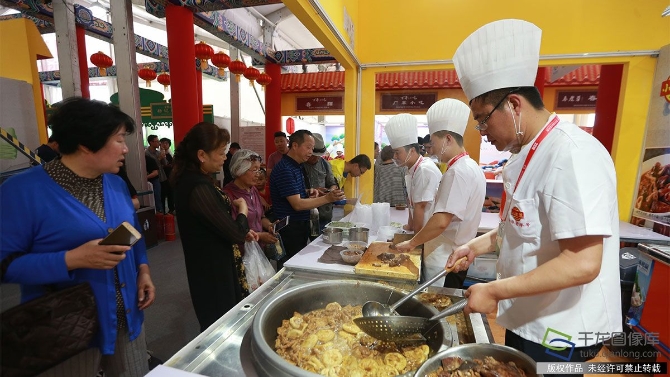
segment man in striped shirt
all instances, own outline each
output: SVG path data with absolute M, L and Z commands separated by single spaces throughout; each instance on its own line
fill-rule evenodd
M 309 188 L 305 180 L 305 173 L 302 164 L 308 160 L 312 154 L 315 142 L 311 132 L 307 130 L 298 130 L 289 137 L 289 150 L 275 166 L 270 176 L 270 189 L 274 212 L 278 220 L 290 215 L 288 225 L 279 231 L 287 256 L 286 260 L 296 254 L 307 245 L 310 234 L 310 210 L 326 204 L 344 199 L 344 192 L 340 190 L 333 190 L 323 196 L 318 190 Z M 283 261 L 278 261 L 278 270 L 283 266 Z

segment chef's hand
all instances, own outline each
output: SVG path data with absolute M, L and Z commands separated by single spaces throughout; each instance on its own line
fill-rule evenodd
M 462 262 L 454 268 L 453 272 L 457 272 L 467 270 L 470 264 L 474 261 L 475 255 L 474 251 L 470 248 L 468 244 L 466 244 L 459 247 L 453 251 L 448 260 L 445 266 L 447 268 L 453 266 L 455 262 L 459 259 L 463 257 L 467 257 L 467 262 Z
M 68 270 L 72 270 L 80 268 L 103 269 L 111 269 L 118 265 L 121 261 L 125 259 L 125 253 L 132 247 L 117 245 L 98 245 L 102 239 L 96 239 L 83 244 L 76 248 L 65 252 L 65 260 Z
M 259 239 L 259 234 L 252 230 L 249 230 L 245 237 L 245 241 L 249 242 L 252 241 L 258 241 Z
M 408 252 L 414 249 L 416 247 L 412 245 L 411 240 L 407 240 L 407 241 L 402 242 L 395 245 L 395 252 L 400 252 L 400 253 L 404 252 Z
M 151 279 L 148 265 L 144 264 L 139 266 L 140 268 L 137 280 L 138 298 L 138 307 L 141 311 L 145 309 L 152 305 L 155 300 L 155 287 Z
M 272 233 L 268 232 L 260 232 L 259 234 L 258 232 L 259 241 L 268 244 L 273 244 L 277 242 L 278 240 Z
M 469 289 L 464 292 L 464 297 L 468 298 L 468 303 L 463 311 L 466 315 L 472 313 L 481 313 L 488 314 L 492 313 L 497 309 L 498 301 L 494 294 L 494 282 L 490 283 L 478 284 L 471 285 Z

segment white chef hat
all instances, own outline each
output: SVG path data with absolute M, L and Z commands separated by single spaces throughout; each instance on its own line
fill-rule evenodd
M 537 73 L 542 30 L 528 21 L 512 19 L 505 19 L 486 24 L 474 32 L 463 41 L 456 51 L 453 60 L 460 83 L 469 101 L 485 93 L 501 88 L 533 86 Z
M 394 149 L 412 144 L 416 144 L 418 140 L 417 120 L 412 114 L 402 113 L 390 118 L 385 127 L 385 131 L 388 137 L 390 144 Z
M 470 109 L 466 104 L 461 101 L 454 99 L 448 98 L 435 102 L 429 109 L 426 114 L 429 131 L 431 135 L 439 131 L 448 131 L 456 133 L 463 136 L 469 119 Z

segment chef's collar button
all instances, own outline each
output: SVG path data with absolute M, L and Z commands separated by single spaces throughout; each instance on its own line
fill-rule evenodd
M 505 187 L 506 189 L 510 189 L 511 188 L 511 184 L 512 183 L 509 182 L 505 183 Z

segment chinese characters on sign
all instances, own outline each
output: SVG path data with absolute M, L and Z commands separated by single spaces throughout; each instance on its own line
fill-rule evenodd
M 300 97 L 296 98 L 296 110 L 301 111 L 313 111 L 332 110 L 336 110 L 340 113 L 343 109 L 343 96 L 311 96 L 309 97 Z
M 595 362 L 538 362 L 536 366 L 536 372 L 539 374 L 581 374 L 585 373 L 592 374 L 667 374 L 667 362 L 615 362 L 611 363 Z
M 567 109 L 595 109 L 597 98 L 597 90 L 592 90 L 588 91 L 556 91 L 556 110 Z
M 416 93 L 394 94 L 386 93 L 381 95 L 381 110 L 426 110 L 437 101 L 437 92 L 432 93 Z

